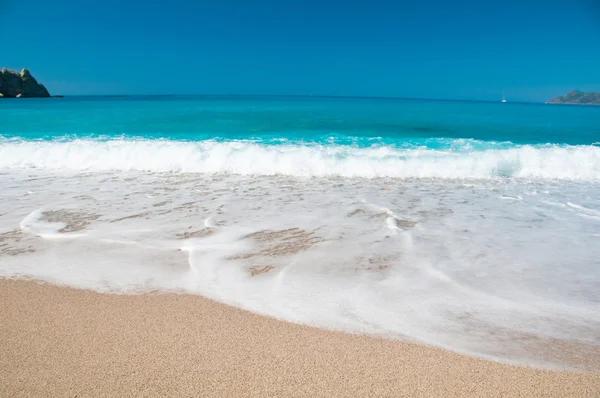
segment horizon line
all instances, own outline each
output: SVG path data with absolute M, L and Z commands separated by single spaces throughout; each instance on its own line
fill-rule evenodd
M 59 94 L 50 96 L 54 98 L 69 97 L 92 97 L 115 98 L 148 97 L 260 97 L 269 98 L 273 97 L 302 98 L 321 98 L 344 99 L 362 99 L 385 100 L 405 100 L 426 101 L 469 102 L 476 102 L 503 103 L 499 100 L 467 99 L 435 98 L 423 97 L 404 97 L 386 96 L 334 95 L 291 94 Z M 535 104 L 544 104 L 548 101 L 509 101 L 506 103 Z

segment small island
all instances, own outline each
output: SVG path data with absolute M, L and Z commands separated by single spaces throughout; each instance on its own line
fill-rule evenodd
M 570 104 L 593 105 L 600 105 L 600 93 L 588 92 L 590 93 L 585 93 L 578 90 L 575 90 L 565 95 L 550 100 L 546 103 L 553 104 Z
M 27 97 L 31 98 L 50 97 L 50 94 L 43 84 L 39 84 L 27 69 L 23 69 L 20 73 L 6 68 L 5 68 L 0 71 L 0 98 L 12 98 Z

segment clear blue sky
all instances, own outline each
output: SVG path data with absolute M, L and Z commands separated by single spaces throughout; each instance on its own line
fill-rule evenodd
M 0 0 L 0 66 L 18 69 L 26 67 L 55 94 L 296 94 L 384 96 L 497 100 L 504 92 L 510 100 L 542 101 L 576 88 L 588 91 L 600 91 L 600 0 L 423 0 L 419 1 L 337 0 L 212 0 L 208 1 L 58 0 Z

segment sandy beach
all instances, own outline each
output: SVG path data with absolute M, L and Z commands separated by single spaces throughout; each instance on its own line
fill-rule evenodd
M 25 396 L 105 396 L 195 396 L 238 397 L 397 396 L 485 396 L 502 397 L 513 396 L 600 397 L 600 374 L 559 372 L 512 366 L 470 357 L 412 343 L 385 340 L 315 329 L 260 316 L 192 295 L 157 294 L 153 295 L 109 295 L 20 280 L 1 280 L 0 285 L 0 373 L 2 377 L 0 395 L 8 397 Z

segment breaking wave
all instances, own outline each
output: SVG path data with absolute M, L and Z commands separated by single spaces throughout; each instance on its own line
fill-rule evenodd
M 477 179 L 500 178 L 533 178 L 579 180 L 600 180 L 600 146 L 522 145 L 502 148 L 479 145 L 475 151 L 472 144 L 459 141 L 449 149 L 437 149 L 418 146 L 411 148 L 388 146 L 360 147 L 345 145 L 322 145 L 307 143 L 289 143 L 274 145 L 253 141 L 191 141 L 127 139 L 117 140 L 104 140 L 84 139 L 49 141 L 33 141 L 17 139 L 1 139 L 0 144 L 0 169 L 23 168 L 61 169 L 75 171 L 133 170 L 155 172 L 225 173 L 248 175 L 286 175 L 306 177 L 324 177 L 328 176 L 361 177 Z

